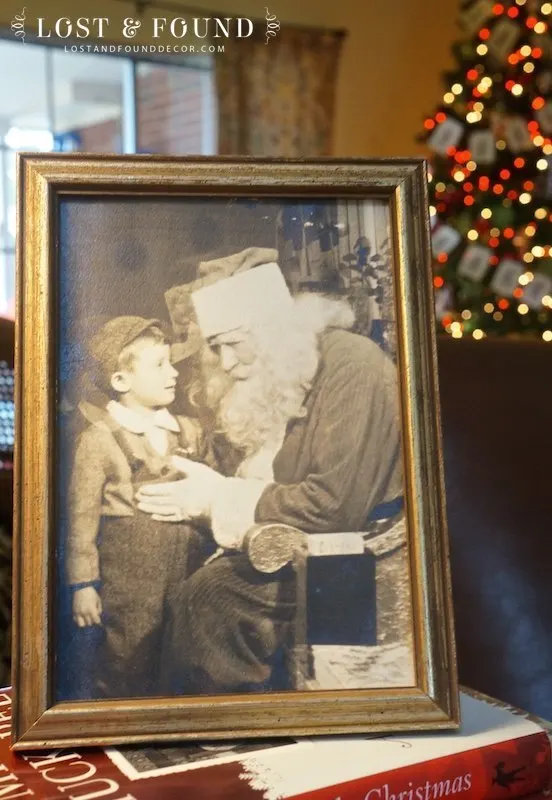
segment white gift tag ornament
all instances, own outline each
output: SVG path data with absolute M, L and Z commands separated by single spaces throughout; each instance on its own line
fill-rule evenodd
M 552 133 L 552 103 L 549 103 L 535 113 L 537 119 L 541 128 L 542 132 L 546 134 Z
M 507 118 L 504 123 L 504 136 L 510 150 L 515 153 L 531 149 L 532 143 L 527 126 L 527 121 L 523 118 L 519 116 Z
M 454 228 L 448 225 L 444 224 L 436 228 L 432 235 L 432 246 L 433 254 L 436 255 L 440 253 L 449 253 L 458 245 L 462 238 L 461 234 Z
M 440 319 L 452 309 L 453 305 L 453 296 L 450 287 L 446 285 L 435 293 L 435 312 L 438 319 Z
M 501 19 L 494 27 L 487 43 L 490 54 L 495 57 L 498 61 L 505 61 L 512 51 L 521 33 L 519 25 L 507 19 Z
M 545 296 L 552 294 L 552 279 L 548 276 L 541 273 L 537 273 L 531 282 L 524 287 L 523 301 L 533 310 L 539 310 L 542 305 L 542 301 Z
M 481 27 L 489 18 L 492 14 L 493 4 L 490 0 L 478 0 L 473 5 L 460 13 L 459 20 L 460 25 L 468 35 L 472 35 L 478 32 Z
M 440 154 L 445 155 L 450 147 L 456 147 L 462 137 L 464 130 L 464 125 L 458 120 L 451 118 L 447 118 L 444 122 L 440 123 L 434 130 L 428 140 L 428 145 L 431 149 Z
M 506 296 L 512 296 L 514 291 L 519 286 L 519 278 L 524 271 L 519 262 L 513 259 L 504 259 L 497 267 L 490 285 L 492 289 L 497 295 Z
M 492 253 L 491 249 L 480 245 L 469 245 L 466 249 L 460 260 L 457 271 L 459 275 L 478 282 L 482 280 L 487 272 L 489 267 L 489 260 Z
M 536 80 L 537 86 L 540 92 L 547 94 L 552 88 L 552 72 L 548 70 L 537 76 Z
M 491 130 L 485 131 L 478 131 L 471 134 L 468 140 L 468 148 L 471 153 L 472 159 L 477 162 L 483 164 L 492 164 L 496 159 L 496 140 Z

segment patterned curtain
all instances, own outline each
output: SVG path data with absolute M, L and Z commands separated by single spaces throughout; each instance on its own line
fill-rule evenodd
M 336 79 L 343 36 L 341 32 L 330 33 L 282 27 L 277 36 L 266 41 L 264 31 L 255 31 L 249 39 L 225 42 L 225 53 L 216 60 L 216 79 L 219 115 L 219 153 L 225 155 L 250 155 L 291 157 L 331 155 Z

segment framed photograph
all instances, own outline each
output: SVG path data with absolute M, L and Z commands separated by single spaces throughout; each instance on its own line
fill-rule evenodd
M 457 728 L 458 702 L 436 374 L 426 167 L 422 160 L 293 160 L 30 154 L 19 156 L 15 599 L 13 744 L 17 750 L 129 742 L 249 738 Z

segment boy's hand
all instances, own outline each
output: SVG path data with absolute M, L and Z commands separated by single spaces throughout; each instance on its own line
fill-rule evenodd
M 95 625 L 101 625 L 101 620 L 102 606 L 101 599 L 96 589 L 92 586 L 87 586 L 75 591 L 73 595 L 73 617 L 74 621 L 79 628 Z

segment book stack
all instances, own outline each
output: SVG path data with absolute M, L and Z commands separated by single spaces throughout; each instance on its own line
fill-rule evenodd
M 0 691 L 0 799 L 32 797 L 44 800 L 178 800 L 349 800 L 440 800 L 447 797 L 462 800 L 499 800 L 503 798 L 543 798 L 552 781 L 551 725 L 484 696 L 466 692 L 461 693 L 462 725 L 458 732 L 404 735 L 237 741 L 78 750 L 67 749 L 14 754 L 10 749 L 11 691 Z

